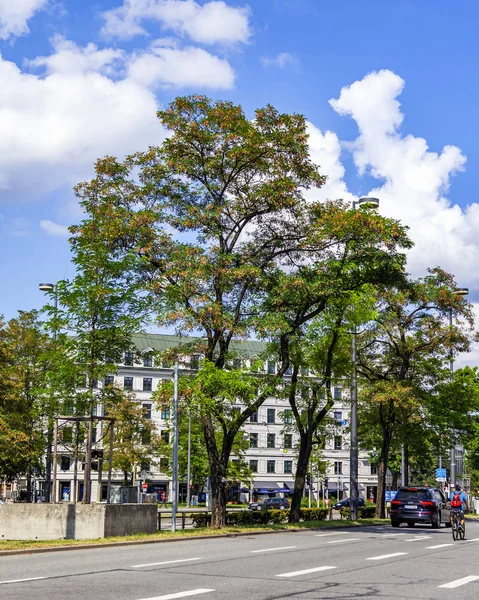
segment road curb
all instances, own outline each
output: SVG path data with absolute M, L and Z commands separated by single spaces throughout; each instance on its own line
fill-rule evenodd
M 30 554 L 91 549 L 109 548 L 121 546 L 142 545 L 185 541 L 203 539 L 231 538 L 255 535 L 263 535 L 279 533 L 294 533 L 302 531 L 329 531 L 344 528 L 372 527 L 384 525 L 384 523 L 376 523 L 364 525 L 358 524 L 345 523 L 339 526 L 324 528 L 319 527 L 279 529 L 267 531 L 257 531 L 225 533 L 221 533 L 209 535 L 187 536 L 175 538 L 170 538 L 150 540 L 136 540 L 101 543 L 89 543 L 67 546 L 5 550 L 0 550 L 0 557 L 24 554 Z

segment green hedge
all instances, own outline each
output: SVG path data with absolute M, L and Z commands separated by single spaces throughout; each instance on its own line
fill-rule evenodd
M 358 507 L 358 518 L 374 518 L 376 513 L 376 505 L 368 501 L 364 507 Z M 340 509 L 341 516 L 346 519 L 349 519 L 350 515 L 350 507 L 344 507 Z
M 252 525 L 288 523 L 290 510 L 271 510 L 265 511 L 243 510 L 245 511 L 226 512 L 226 525 L 232 527 L 238 527 Z M 301 508 L 301 521 L 320 521 L 325 520 L 328 512 L 327 508 Z M 192 513 L 192 519 L 194 527 L 198 528 L 210 526 L 211 515 L 207 513 Z

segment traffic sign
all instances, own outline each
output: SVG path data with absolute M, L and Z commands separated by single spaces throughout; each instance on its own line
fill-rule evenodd
M 143 491 L 146 492 L 148 489 L 148 485 L 147 483 L 143 483 L 142 486 Z
M 436 480 L 440 482 L 445 482 L 446 480 L 446 469 L 444 468 L 436 468 Z

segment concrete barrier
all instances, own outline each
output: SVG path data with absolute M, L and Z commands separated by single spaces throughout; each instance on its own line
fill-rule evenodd
M 89 505 L 59 504 L 0 504 L 0 539 L 9 540 L 95 539 L 113 536 L 130 535 L 137 533 L 153 533 L 157 531 L 157 506 L 145 504 L 93 504 Z

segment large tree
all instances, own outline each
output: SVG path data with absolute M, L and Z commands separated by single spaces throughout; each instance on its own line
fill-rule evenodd
M 46 379 L 52 360 L 53 345 L 52 341 L 40 320 L 37 311 L 20 311 L 19 316 L 5 323 L 0 320 L 0 477 L 10 480 L 23 476 L 27 482 L 27 499 L 32 500 L 32 474 L 35 470 L 39 474 L 43 469 L 42 459 L 46 448 L 44 432 L 48 419 L 55 411 L 55 403 L 47 388 Z
M 364 382 L 360 405 L 363 427 L 378 425 L 381 438 L 378 461 L 377 517 L 384 517 L 385 511 L 384 502 L 385 480 L 392 441 L 398 435 L 406 445 L 414 424 L 428 417 L 434 426 L 434 416 L 443 409 L 435 400 L 434 389 L 449 377 L 449 360 L 455 353 L 467 350 L 473 337 L 473 319 L 470 303 L 454 293 L 455 283 L 452 276 L 439 269 L 434 269 L 424 278 L 413 280 L 401 287 L 379 290 L 377 295 L 378 309 L 376 320 L 359 338 L 359 370 Z M 457 413 L 452 406 L 448 414 L 451 419 Z M 455 325 L 449 326 L 449 317 L 452 313 Z
M 303 190 L 322 185 L 324 178 L 310 159 L 305 119 L 300 115 L 279 114 L 272 106 L 257 110 L 253 121 L 247 118 L 240 107 L 227 102 L 213 102 L 201 96 L 178 98 L 165 110 L 159 112 L 159 118 L 170 134 L 162 145 L 119 161 L 111 157 L 98 161 L 95 179 L 76 188 L 87 217 L 75 231 L 75 239 L 86 246 L 103 243 L 117 256 L 135 257 L 130 273 L 135 282 L 140 281 L 161 326 L 173 326 L 181 333 L 200 333 L 196 349 L 219 371 L 227 369 L 233 356 L 232 341 L 265 332 L 273 303 L 267 301 L 285 270 L 298 273 L 299 287 L 292 276 L 290 283 L 290 301 L 297 302 L 299 293 L 312 294 L 312 299 L 301 299 L 296 318 L 287 322 L 287 330 L 282 332 L 278 378 L 288 369 L 287 341 L 309 319 L 322 312 L 332 294 L 332 277 L 343 274 L 334 292 L 338 295 L 348 273 L 350 286 L 382 272 L 397 272 L 402 264 L 396 249 L 409 243 L 403 230 L 397 223 L 358 211 L 359 217 L 340 203 L 305 203 Z M 213 502 L 213 527 L 225 525 L 224 481 L 233 441 L 249 416 L 256 411 L 267 396 L 261 393 L 238 414 L 224 420 L 223 435 L 219 446 L 212 411 L 200 411 L 208 454 Z M 223 406 L 224 393 L 206 398 L 206 390 L 218 392 L 210 377 L 202 378 L 200 370 L 197 380 L 204 382 L 203 404 Z M 351 266 L 356 258 L 362 263 L 361 276 Z M 351 250 L 345 262 L 342 247 L 345 242 Z M 361 244 L 364 228 L 369 232 L 368 243 Z M 321 283 L 328 282 L 328 292 L 321 288 Z M 328 261 L 327 280 L 322 271 Z

